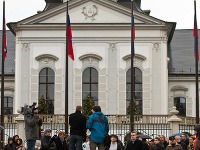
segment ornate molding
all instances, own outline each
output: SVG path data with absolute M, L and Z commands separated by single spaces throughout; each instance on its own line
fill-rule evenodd
M 15 87 L 13 86 L 9 86 L 11 87 L 4 87 L 4 90 L 7 91 L 15 91 Z M 0 89 L 1 91 L 1 87 Z
M 59 58 L 51 54 L 44 54 L 40 55 L 34 58 L 38 61 L 42 61 L 47 64 L 51 62 L 57 61 Z
M 188 91 L 188 88 L 184 86 L 180 85 L 172 87 L 171 91 Z
M 98 55 L 94 54 L 86 54 L 79 57 L 79 58 L 83 63 L 90 64 L 97 64 L 101 59 L 102 61 L 102 57 Z
M 118 44 L 116 43 L 108 43 L 109 45 L 109 49 L 113 51 L 113 50 L 117 50 L 116 45 Z
M 139 59 L 143 61 L 146 60 L 146 57 L 142 55 L 139 54 L 135 54 L 134 59 L 135 60 Z M 122 59 L 126 61 L 130 59 L 131 59 L 131 54 L 127 54 L 129 55 L 124 56 Z
M 28 51 L 29 49 L 30 51 L 30 43 L 22 43 L 22 50 Z
M 102 57 L 96 54 L 85 54 L 79 57 L 79 58 L 81 61 L 87 59 L 91 58 L 99 61 L 102 60 Z
M 95 19 L 94 17 L 98 14 L 98 7 L 95 5 L 89 7 L 87 6 L 83 7 L 82 10 L 83 15 L 84 13 L 85 19 L 86 21 L 89 17 L 93 22 Z
M 157 50 L 156 51 L 160 50 L 160 43 L 156 42 L 157 43 L 153 43 L 153 50 Z

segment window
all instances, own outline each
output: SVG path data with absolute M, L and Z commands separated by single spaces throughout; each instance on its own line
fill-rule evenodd
M 9 115 L 13 114 L 13 98 L 11 97 L 4 97 L 4 113 L 5 115 Z
M 182 116 L 186 116 L 186 98 L 182 97 L 175 97 L 174 100 L 174 105 L 179 112 L 179 115 Z
M 40 100 L 43 96 L 44 97 L 46 106 L 47 106 L 47 113 L 50 114 L 54 114 L 54 83 L 55 74 L 53 70 L 49 68 L 45 68 L 41 70 L 39 76 L 39 98 Z
M 135 96 L 135 105 L 136 107 L 134 109 L 134 114 L 137 115 L 142 115 L 142 87 L 142 73 L 140 69 L 136 68 L 134 68 L 135 70 L 135 92 L 134 90 Z M 127 72 L 126 77 L 126 94 L 127 110 L 127 114 L 130 114 L 130 109 L 131 93 L 131 70 L 130 68 Z
M 90 67 L 90 68 L 85 69 L 83 73 L 82 80 L 82 93 L 83 105 L 89 97 L 90 98 L 91 98 L 94 103 L 94 105 L 98 105 L 98 71 L 94 68 Z

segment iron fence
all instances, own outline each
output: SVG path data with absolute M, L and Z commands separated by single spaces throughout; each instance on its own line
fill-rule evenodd
M 188 134 L 190 137 L 190 135 L 194 135 L 194 129 L 195 125 L 189 125 L 183 124 L 179 124 L 179 131 L 180 133 L 184 132 Z

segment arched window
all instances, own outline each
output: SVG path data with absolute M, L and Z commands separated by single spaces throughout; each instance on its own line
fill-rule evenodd
M 39 100 L 43 97 L 45 99 L 45 103 L 43 103 L 43 105 L 47 105 L 43 107 L 47 107 L 47 113 L 50 114 L 54 114 L 54 86 L 55 78 L 55 74 L 53 70 L 49 68 L 45 68 L 41 70 L 39 76 Z
M 174 105 L 179 112 L 179 115 L 182 116 L 186 116 L 186 98 L 184 97 L 175 97 L 174 100 Z
M 143 111 L 142 106 L 142 73 L 140 69 L 136 68 L 134 68 L 135 70 L 135 103 L 134 103 L 136 107 L 134 109 L 134 114 L 137 115 L 141 115 Z M 130 114 L 130 109 L 131 93 L 131 70 L 130 68 L 127 72 L 126 77 L 126 94 L 127 110 L 127 114 Z
M 4 97 L 4 113 L 5 115 L 9 115 L 13 114 L 13 98 L 11 97 Z
M 82 99 L 83 105 L 84 107 L 84 103 L 89 102 L 89 98 L 90 99 L 93 101 L 94 105 L 98 105 L 98 72 L 95 68 L 89 67 L 91 68 L 86 68 L 83 73 L 82 80 Z

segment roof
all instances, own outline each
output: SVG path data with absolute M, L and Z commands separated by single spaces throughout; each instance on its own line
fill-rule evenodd
M 46 5 L 43 11 L 46 11 L 58 6 L 63 5 L 64 5 L 66 4 L 61 2 L 63 1 L 57 0 L 44 0 L 46 1 Z M 131 0 L 118 0 L 117 2 L 118 4 L 128 8 L 131 9 Z M 140 6 L 141 5 L 141 1 L 139 0 L 136 1 L 138 2 L 134 2 L 133 10 L 135 11 L 142 12 L 144 13 Z
M 15 72 L 15 37 L 12 33 L 12 32 L 7 30 L 7 57 L 5 61 L 4 72 L 4 74 L 13 74 L 14 76 Z M 0 46 L 2 49 L 2 30 L 0 30 Z M 0 52 L 0 63 L 2 60 L 2 52 Z M 2 71 L 1 69 L 2 67 L 0 64 L 0 75 Z
M 169 74 L 191 74 L 195 74 L 195 67 L 194 48 L 194 43 L 193 30 L 191 29 L 182 29 L 178 30 L 175 30 L 171 43 L 169 46 L 168 51 L 168 57 L 170 58 L 169 67 Z M 200 44 L 199 42 L 199 46 L 200 48 Z M 199 67 L 200 69 L 200 65 L 199 63 Z

